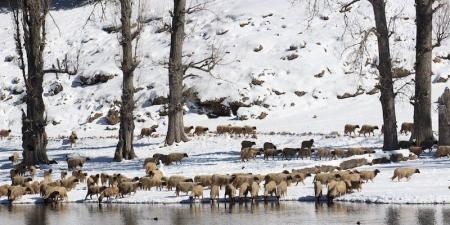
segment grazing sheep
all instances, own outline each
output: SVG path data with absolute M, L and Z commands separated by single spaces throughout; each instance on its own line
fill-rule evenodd
M 287 188 L 288 184 L 286 181 L 281 181 L 279 185 L 278 183 L 276 190 L 277 188 L 276 192 L 277 198 L 283 197 L 286 196 L 287 192 Z
M 251 197 L 253 201 L 256 201 L 258 199 L 258 195 L 260 187 L 258 183 L 257 182 L 253 182 L 250 187 L 251 193 Z
M 252 141 L 249 141 L 245 140 L 241 142 L 241 149 L 247 148 L 251 148 L 252 146 L 256 145 L 256 143 Z
M 314 139 L 309 139 L 311 140 L 303 141 L 302 140 L 301 149 L 311 149 L 314 143 Z
M 155 163 L 157 165 L 159 165 L 159 158 L 157 159 L 158 158 L 149 157 L 151 158 L 146 158 L 144 161 L 143 168 L 145 168 L 145 165 L 150 162 Z
M 356 129 L 360 128 L 359 125 L 356 125 L 346 124 L 344 128 L 344 136 L 346 135 L 351 136 L 353 132 L 354 135 L 356 135 Z
M 107 187 L 105 186 L 92 185 L 88 185 L 87 189 L 87 193 L 85 197 L 85 201 L 88 197 L 89 196 L 91 200 L 92 198 L 93 197 L 91 196 L 96 195 L 98 199 L 99 198 L 99 194 L 103 192 L 103 191 L 107 189 Z
M 79 181 L 81 183 L 85 183 L 88 175 L 87 173 L 83 173 L 82 170 L 75 170 L 72 172 L 72 176 L 76 177 Z M 98 179 L 97 180 L 98 182 Z
M 267 183 L 264 186 L 264 198 L 266 202 L 267 200 L 267 199 L 269 195 L 272 196 L 275 194 L 276 196 L 277 185 L 275 181 L 271 181 Z
M 327 184 L 332 180 L 335 178 L 335 174 L 331 173 L 319 173 L 317 174 L 316 174 L 313 180 L 313 182 L 319 181 L 322 184 Z
M 82 168 L 85 162 L 90 160 L 90 158 L 89 157 L 77 156 L 70 156 L 72 157 L 67 157 L 68 170 L 70 171 L 76 169 L 78 167 Z
M 245 129 L 243 127 L 237 126 L 234 126 L 230 127 L 230 134 L 234 134 L 240 137 L 241 135 L 245 133 Z
M 282 154 L 282 150 L 272 149 L 274 148 L 267 148 L 269 149 L 264 149 L 264 157 L 265 161 L 267 159 L 268 161 L 269 157 L 272 157 L 273 160 L 275 160 L 275 157 L 281 154 Z
M 298 148 L 284 148 L 282 151 L 281 155 L 283 159 L 290 159 L 296 157 L 296 156 L 300 151 L 300 149 Z
M 8 194 L 8 190 L 10 187 L 10 185 L 6 184 L 2 185 L 0 187 L 0 198 L 3 196 L 7 196 Z
M 359 172 L 361 179 L 362 180 L 366 182 L 370 180 L 371 181 L 373 182 L 373 179 L 378 175 L 376 174 L 380 173 L 380 170 L 376 169 L 372 171 L 359 171 Z
M 106 184 L 110 178 L 111 176 L 105 173 L 101 173 L 100 176 L 100 181 L 102 186 L 105 185 L 106 185 Z
M 15 186 L 22 186 L 27 182 L 33 181 L 31 180 L 33 179 L 29 177 L 25 177 L 18 175 L 17 175 L 12 178 L 12 185 Z
M 136 193 L 138 188 L 141 187 L 141 183 L 139 182 L 123 182 L 118 185 L 119 191 L 120 194 L 122 198 L 126 195 L 133 193 Z
M 262 149 L 256 148 L 243 148 L 245 149 L 241 149 L 240 156 L 242 162 L 249 161 L 251 159 L 257 158 L 255 157 L 260 154 L 261 154 Z
M 301 172 L 292 172 L 291 174 L 292 178 L 292 182 L 296 182 L 296 184 L 297 186 L 299 182 L 303 183 L 303 185 L 305 185 L 304 180 L 306 177 L 310 177 L 311 175 L 312 174 L 308 173 L 305 174 Z
M 328 160 L 326 159 L 330 159 L 332 155 L 330 150 L 329 149 L 321 148 L 319 150 L 318 148 L 316 155 L 316 159 L 322 160 L 323 159 Z
M 239 187 L 239 197 L 240 201 L 246 200 L 245 199 L 250 191 L 251 191 L 251 187 L 249 183 L 247 182 L 242 183 Z
M 44 182 L 47 183 L 51 183 L 53 181 L 52 177 L 51 173 L 52 175 L 52 169 L 48 169 L 50 170 L 45 170 L 44 173 Z
M 230 125 L 220 125 L 216 127 L 216 133 L 219 135 L 229 133 L 231 133 L 231 127 L 233 127 L 229 124 Z
M 420 156 L 424 151 L 425 150 L 421 148 L 423 147 L 419 147 L 411 146 L 409 149 L 411 153 L 413 153 L 418 156 Z
M 403 124 L 402 122 L 400 133 L 402 134 L 404 134 L 402 133 L 407 134 L 409 131 L 411 134 L 414 128 L 414 123 L 404 122 Z
M 74 132 L 76 131 L 72 131 L 71 135 L 69 137 L 70 146 L 71 148 L 75 145 L 78 138 L 76 133 Z
M 319 181 L 314 181 L 314 187 L 316 202 L 319 202 L 321 197 L 322 197 L 322 183 Z
M 212 184 L 215 185 L 219 186 L 221 188 L 222 186 L 226 186 L 228 183 L 229 185 L 232 179 L 232 176 L 228 175 L 213 174 L 212 177 Z
M 186 134 L 190 134 L 191 132 L 194 128 L 193 126 L 186 126 L 184 127 L 184 131 Z
M 86 181 L 87 185 L 87 186 L 92 185 L 98 185 L 100 177 L 100 174 L 95 174 L 97 175 L 92 175 L 88 177 Z
M 184 192 L 187 196 L 189 192 L 192 191 L 193 187 L 194 187 L 194 183 L 192 182 L 186 182 L 182 181 L 177 183 L 175 193 L 176 191 L 176 196 L 178 197 L 180 192 Z
M 370 153 L 374 153 L 373 151 L 367 148 L 355 147 L 357 148 L 349 148 L 347 151 L 347 157 L 350 157 L 356 155 L 362 155 Z
M 55 187 L 51 187 L 47 188 L 44 198 L 44 200 L 46 203 L 50 201 L 55 202 L 59 201 L 60 200 L 68 200 L 68 196 L 67 194 L 68 190 L 66 188 L 57 186 L 53 186 Z
M 210 197 L 211 201 L 214 201 L 218 199 L 219 197 L 220 187 L 217 185 L 213 185 L 211 188 L 210 193 Z
M 394 170 L 394 174 L 392 178 L 391 177 L 392 182 L 395 178 L 397 178 L 399 182 L 402 178 L 406 178 L 408 182 L 410 180 L 412 175 L 415 173 L 420 173 L 419 169 L 415 168 L 411 168 L 405 167 L 403 168 L 397 168 Z
M 234 202 L 234 198 L 236 195 L 236 188 L 231 184 L 227 184 L 225 187 L 225 191 L 224 198 L 226 199 L 227 195 L 229 197 L 229 201 L 232 203 Z
M 268 182 L 273 181 L 278 185 L 281 181 L 285 181 L 289 183 L 293 180 L 292 175 L 287 171 L 282 172 L 284 173 L 271 173 L 267 174 L 264 178 L 265 184 L 270 183 Z
M 277 147 L 275 145 L 269 142 L 265 142 L 263 145 L 263 149 L 265 150 L 270 149 L 275 149 L 276 151 Z
M 362 133 L 363 134 L 365 138 L 367 133 L 368 135 L 369 133 L 369 137 L 372 132 L 373 136 L 375 136 L 374 131 L 375 130 L 379 129 L 378 126 L 366 125 L 362 125 L 361 129 L 359 131 L 359 137 Z
M 170 176 L 168 180 L 167 181 L 167 188 L 168 190 L 172 190 L 173 187 L 176 187 L 179 182 L 186 182 L 190 180 L 193 180 L 187 177 L 174 175 L 175 176 Z
M 201 185 L 196 185 L 192 188 L 191 193 L 191 199 L 192 197 L 195 201 L 195 197 L 196 198 L 200 199 L 201 196 L 201 199 L 203 199 L 203 195 L 204 187 Z
M 117 198 L 119 195 L 119 189 L 116 183 L 113 183 L 111 186 L 111 187 L 106 188 L 102 193 L 101 191 L 100 197 L 99 195 L 98 200 L 99 204 L 101 204 L 102 200 L 105 198 L 109 199 L 108 200 L 113 197 Z
M 170 163 L 169 164 L 173 163 L 171 162 L 180 163 L 181 165 L 181 160 L 188 157 L 188 154 L 186 153 L 171 153 L 169 154 L 168 155 L 168 159 Z
M 149 128 L 143 128 L 141 129 L 140 138 L 147 137 L 151 137 L 154 132 L 156 132 L 156 128 L 159 126 L 155 125 Z
M 256 136 L 256 132 L 257 128 L 254 126 L 244 126 L 243 129 L 243 134 L 246 135 L 251 135 Z
M 339 166 L 342 170 L 353 169 L 353 168 L 365 165 L 369 164 L 368 163 L 367 159 L 363 158 L 358 158 L 360 159 L 354 159 L 348 160 L 341 162 Z
M 152 187 L 155 187 L 156 189 L 159 187 L 161 191 L 162 187 L 162 181 L 161 177 L 155 176 L 153 177 L 141 177 L 139 180 L 139 181 L 141 184 L 141 188 L 145 190 L 151 190 Z
M 344 149 L 339 148 L 337 149 L 333 149 L 335 150 L 331 151 L 332 157 L 332 159 L 337 159 L 344 158 L 347 154 L 346 150 Z
M 450 146 L 438 146 L 438 147 L 434 155 L 434 157 L 438 158 L 448 156 L 450 156 Z
M 20 198 L 24 195 L 31 194 L 32 192 L 32 191 L 29 187 L 15 186 L 10 186 L 8 190 L 8 192 L 7 196 L 9 201 L 12 202 Z
M 19 153 L 15 152 L 7 159 L 13 164 L 13 165 L 17 163 L 19 161 L 20 157 Z
M 64 187 L 69 191 L 75 188 L 80 182 L 81 181 L 77 178 L 73 176 L 70 177 L 66 179 L 60 180 L 60 186 Z
M 7 130 L 3 129 L 1 130 L 0 131 L 0 139 L 6 138 L 10 135 L 11 131 L 10 129 Z
M 201 126 L 196 126 L 194 131 L 194 135 L 200 136 L 206 134 L 209 129 L 209 128 Z
M 194 177 L 194 182 L 200 184 L 205 187 L 210 187 L 212 184 L 212 175 L 198 175 Z
M 31 192 L 31 194 L 38 194 L 40 191 L 40 183 L 37 181 L 33 181 L 35 182 L 27 182 L 23 185 L 22 186 L 30 188 Z
M 148 174 L 153 171 L 156 170 L 158 170 L 158 168 L 156 164 L 152 162 L 148 162 L 145 166 L 145 170 L 146 174 Z
M 327 198 L 329 202 L 333 202 L 334 198 L 341 196 L 347 193 L 347 183 L 341 180 L 333 180 L 328 183 L 328 185 Z

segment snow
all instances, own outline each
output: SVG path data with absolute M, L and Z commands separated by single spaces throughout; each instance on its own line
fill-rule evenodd
M 233 138 L 226 136 L 210 136 L 194 137 L 192 141 L 178 146 L 162 147 L 163 138 L 143 138 L 136 141 L 135 149 L 138 159 L 129 161 L 117 162 L 112 162 L 116 142 L 115 138 L 83 138 L 72 150 L 67 144 L 63 145 L 61 139 L 52 139 L 49 143 L 49 157 L 58 161 L 57 165 L 46 166 L 41 169 L 53 169 L 53 179 L 59 179 L 60 170 L 67 170 L 67 165 L 64 160 L 66 155 L 75 154 L 91 157 L 83 168 L 89 175 L 102 172 L 111 174 L 120 173 L 129 177 L 144 176 L 143 162 L 146 157 L 150 157 L 155 153 L 187 152 L 189 157 L 183 160 L 182 164 L 165 166 L 161 168 L 166 176 L 181 175 L 193 178 L 195 175 L 216 174 L 229 174 L 239 172 L 250 172 L 256 174 L 262 174 L 302 168 L 318 165 L 337 165 L 344 160 L 363 157 L 369 160 L 386 156 L 390 154 L 376 148 L 376 153 L 367 155 L 328 161 L 321 161 L 313 159 L 271 160 L 264 161 L 262 156 L 245 163 L 240 162 L 239 155 L 241 138 Z M 447 203 L 450 198 L 448 174 L 450 171 L 448 158 L 436 159 L 432 158 L 430 153 L 426 153 L 419 160 L 359 167 L 358 170 L 371 170 L 378 169 L 382 172 L 373 181 L 363 184 L 362 192 L 356 192 L 337 198 L 338 201 L 381 203 L 405 203 L 424 204 Z M 300 146 L 302 140 L 315 139 L 317 147 L 352 147 L 356 146 L 373 147 L 380 146 L 381 140 L 379 136 L 365 138 L 361 137 L 345 137 L 327 138 L 322 135 L 303 136 L 295 135 L 259 135 L 255 141 L 259 147 L 266 141 L 271 141 L 280 148 Z M 160 191 L 154 189 L 150 191 L 139 190 L 136 194 L 112 201 L 119 203 L 159 203 L 164 204 L 189 202 L 189 197 L 185 195 L 176 198 L 175 192 L 166 190 Z M 9 176 L 10 163 L 6 158 L 20 146 L 20 139 L 13 138 L 9 140 L 4 140 L 0 142 L 4 149 L 0 154 L 0 174 L 0 184 L 10 183 Z M 305 180 L 305 185 L 291 185 L 288 189 L 288 195 L 280 200 L 285 201 L 313 201 L 314 191 L 311 176 Z M 415 174 L 409 182 L 391 181 L 394 169 L 399 167 L 416 167 L 420 169 L 421 174 Z M 86 190 L 85 184 L 81 184 L 69 193 L 69 202 L 96 202 L 97 199 L 84 201 Z M 43 201 L 36 195 L 29 195 L 19 200 L 13 204 L 29 204 Z M 408 150 L 400 150 L 394 153 L 410 154 Z M 43 170 L 38 172 L 38 180 L 42 180 Z M 209 190 L 204 191 L 205 202 L 209 196 Z M 0 203 L 7 203 L 6 197 L 2 197 Z M 264 194 L 261 183 L 260 195 Z M 222 189 L 220 196 L 224 194 Z

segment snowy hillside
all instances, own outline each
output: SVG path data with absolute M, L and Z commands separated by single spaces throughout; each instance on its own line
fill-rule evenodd
M 198 94 L 190 96 L 190 109 L 185 119 L 186 125 L 205 125 L 213 129 L 218 124 L 253 124 L 261 131 L 320 132 L 341 131 L 345 123 L 365 123 L 381 125 L 382 121 L 379 93 L 373 95 L 365 94 L 371 91 L 376 83 L 376 71 L 373 67 L 377 57 L 375 36 L 371 36 L 366 58 L 370 60 L 363 59 L 362 76 L 359 70 L 346 63 L 355 56 L 345 49 L 358 41 L 353 39 L 349 31 L 344 32 L 345 25 L 343 16 L 335 5 L 314 17 L 308 29 L 308 15 L 303 1 L 294 4 L 286 0 L 218 0 L 208 6 L 208 10 L 189 16 L 185 52 L 195 59 L 202 59 L 210 53 L 212 44 L 224 55 L 223 63 L 213 72 L 214 77 L 194 71 L 189 71 L 200 76 L 186 79 L 186 89 L 191 88 Z M 51 11 L 57 25 L 49 19 L 45 58 L 48 68 L 67 53 L 72 59 L 80 52 L 79 73 L 74 76 L 48 74 L 45 81 L 45 99 L 49 119 L 54 123 L 47 127 L 48 136 L 68 135 L 74 129 L 82 136 L 108 136 L 117 134 L 104 118 L 120 99 L 121 91 L 120 51 L 117 34 L 105 32 L 104 28 L 118 25 L 117 9 L 109 4 L 103 16 L 100 8 L 96 8 L 92 21 L 86 22 L 93 9 L 93 5 L 67 10 Z M 145 16 L 148 20 L 140 40 L 139 52 L 141 63 L 135 74 L 136 96 L 136 129 L 159 123 L 158 131 L 164 134 L 166 119 L 158 114 L 163 105 L 153 105 L 168 94 L 167 69 L 160 64 L 168 57 L 170 34 L 162 31 L 165 23 L 170 23 L 169 12 L 172 6 L 169 1 L 148 0 Z M 10 14 L 2 13 L 0 17 L 0 116 L 0 128 L 11 128 L 14 135 L 20 135 L 20 110 L 25 107 L 21 100 L 25 94 L 22 80 L 17 65 Z M 412 0 L 402 1 L 390 1 L 387 7 L 388 16 L 396 15 L 395 32 L 391 39 L 394 67 L 413 71 L 415 44 L 414 4 Z M 224 106 L 244 105 L 233 116 L 210 119 L 196 107 L 221 99 Z M 399 96 L 397 103 L 398 123 L 412 121 L 413 109 L 408 99 L 413 93 L 413 87 L 407 87 L 405 96 Z M 372 9 L 367 1 L 349 13 L 350 20 L 358 18 L 359 26 L 369 28 L 373 26 Z M 433 63 L 433 80 L 446 79 L 450 73 L 450 60 L 440 59 Z M 98 74 L 109 76 L 107 82 L 94 85 L 81 85 L 82 78 L 91 78 Z M 446 41 L 433 52 L 434 56 L 447 56 L 450 42 Z M 441 94 L 447 83 L 437 82 L 433 84 L 433 102 Z M 356 92 L 359 86 L 366 93 L 353 98 L 339 99 L 336 96 Z M 414 74 L 400 79 L 396 84 L 397 88 L 411 80 Z M 55 82 L 62 84 L 63 90 L 54 96 Z M 88 118 L 97 113 L 101 113 L 100 117 L 89 123 Z M 437 126 L 437 112 L 433 111 L 434 128 Z M 264 119 L 258 119 L 262 112 L 268 113 Z M 249 119 L 241 121 L 236 118 L 245 118 Z

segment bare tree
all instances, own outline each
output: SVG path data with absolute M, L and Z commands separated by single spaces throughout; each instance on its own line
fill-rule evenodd
M 43 82 L 45 73 L 63 73 L 76 74 L 77 70 L 70 71 L 65 63 L 64 68 L 60 65 L 56 68 L 46 70 L 44 67 L 43 52 L 46 45 L 46 18 L 49 13 L 49 0 L 37 0 L 33 1 L 23 0 L 10 1 L 12 13 L 12 18 L 15 29 L 14 37 L 16 45 L 16 50 L 19 57 L 20 66 L 26 89 L 25 102 L 27 106 L 26 112 L 22 109 L 22 136 L 23 158 L 23 164 L 28 165 L 34 165 L 44 163 L 48 165 L 49 161 L 46 150 L 47 142 L 47 135 L 45 129 L 47 122 L 46 115 L 44 118 L 45 110 L 45 105 L 43 99 Z

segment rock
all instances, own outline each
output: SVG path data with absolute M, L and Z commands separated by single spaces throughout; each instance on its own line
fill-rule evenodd
M 115 125 L 119 123 L 120 121 L 120 113 L 117 109 L 113 108 L 111 108 L 108 112 L 106 118 L 107 123 L 110 125 Z
M 15 60 L 17 58 L 15 56 L 9 55 L 7 56 L 5 56 L 4 61 L 5 62 L 11 62 Z
M 358 90 L 353 94 L 347 92 L 342 95 L 337 95 L 337 98 L 340 99 L 344 99 L 358 96 L 364 94 L 364 89 L 363 89 L 360 87 L 358 87 Z
M 268 114 L 265 112 L 261 112 L 261 114 L 256 118 L 261 120 L 265 119 Z
M 97 119 L 103 116 L 103 113 L 98 112 L 94 114 L 92 114 L 90 115 L 87 120 L 87 123 L 91 123 Z
M 168 104 L 169 102 L 169 101 L 168 97 L 162 96 L 158 96 L 154 98 L 153 97 L 152 104 L 153 105 L 161 105 Z
M 373 89 L 365 93 L 368 95 L 373 95 L 379 93 L 380 91 L 378 87 L 374 87 Z
M 50 85 L 49 91 L 49 95 L 52 96 L 56 95 L 63 91 L 63 88 L 62 84 L 56 81 L 54 82 Z
M 240 120 L 248 120 L 248 116 L 246 115 L 242 115 L 237 118 Z
M 283 95 L 287 92 L 281 92 L 277 90 L 273 89 L 271 90 L 277 95 Z
M 286 50 L 289 51 L 296 51 L 298 48 L 298 46 L 294 45 L 290 45 L 290 47 Z
M 313 76 L 316 78 L 322 78 L 324 76 L 325 72 L 325 70 L 322 70 L 321 72 Z
M 439 77 L 435 79 L 434 83 L 446 83 L 449 79 L 449 77 L 445 78 L 446 77 Z
M 290 61 L 295 59 L 299 57 L 299 55 L 295 53 L 293 53 L 289 55 L 285 58 Z
M 96 85 L 100 83 L 105 83 L 109 80 L 113 79 L 113 78 L 118 75 L 112 74 L 107 74 L 99 73 L 92 76 L 86 76 L 80 75 L 79 78 L 81 85 L 85 86 L 92 85 Z
M 266 81 L 262 80 L 259 80 L 255 78 L 253 78 L 251 82 L 251 84 L 256 86 L 256 85 L 260 86 Z
M 24 87 L 20 85 L 17 85 L 13 87 L 12 88 L 10 91 L 11 94 L 15 95 L 19 95 L 25 92 L 25 88 Z
M 263 46 L 260 44 L 260 45 L 252 50 L 255 52 L 259 52 L 263 50 Z
M 408 76 L 414 73 L 412 73 L 412 72 L 404 68 L 393 68 L 392 70 L 393 74 L 393 78 L 400 78 Z
M 308 92 L 302 91 L 295 91 L 294 94 L 295 94 L 299 97 L 305 96 L 304 95 Z
M 199 106 L 203 108 L 207 113 L 215 116 L 222 117 L 222 116 L 227 117 L 231 116 L 231 111 L 230 107 L 223 104 L 223 101 L 226 99 L 224 98 L 219 98 L 221 99 L 210 100 L 204 101 L 199 103 Z

